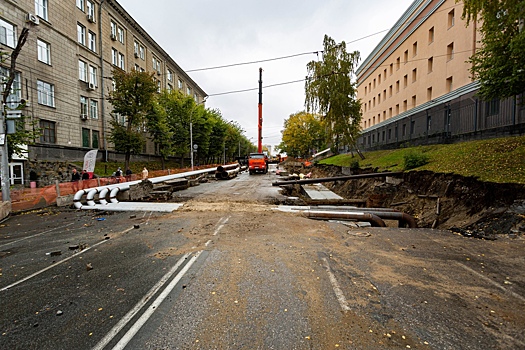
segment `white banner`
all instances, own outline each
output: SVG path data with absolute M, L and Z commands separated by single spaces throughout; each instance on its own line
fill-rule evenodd
M 89 173 L 93 173 L 95 168 L 96 159 L 98 150 L 91 150 L 85 154 L 83 166 L 82 170 L 86 170 Z

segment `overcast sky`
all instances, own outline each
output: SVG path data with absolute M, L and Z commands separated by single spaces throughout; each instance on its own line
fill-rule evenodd
M 285 83 L 304 79 L 307 73 L 305 64 L 318 58 L 314 52 L 323 50 L 323 38 L 326 33 L 337 42 L 346 41 L 348 51 L 359 51 L 363 61 L 411 4 L 413 0 L 286 0 L 149 0 L 118 0 L 121 5 L 209 96 L 205 107 L 220 110 L 225 119 L 239 122 L 247 137 L 257 144 L 258 91 L 259 67 L 263 68 L 263 144 L 277 145 L 280 141 L 284 122 L 291 114 L 304 110 L 304 82 L 300 82 L 265 88 L 264 86 Z M 295 55 L 299 55 L 295 57 L 226 68 L 188 72 L 195 69 L 280 58 Z M 223 94 L 253 88 L 254 91 Z M 364 38 L 378 32 L 380 34 Z

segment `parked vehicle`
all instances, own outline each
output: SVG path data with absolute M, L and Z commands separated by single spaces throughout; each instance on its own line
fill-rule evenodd
M 249 157 L 248 158 L 248 162 L 249 174 L 251 175 L 257 172 L 267 173 L 268 171 L 268 158 L 265 154 L 261 153 L 250 153 Z

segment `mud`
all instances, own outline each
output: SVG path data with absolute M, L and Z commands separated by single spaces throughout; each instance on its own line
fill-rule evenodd
M 427 171 L 412 171 L 404 174 L 402 178 L 394 178 L 390 181 L 383 178 L 377 178 L 327 182 L 323 183 L 326 187 L 346 199 L 361 200 L 369 207 L 393 208 L 413 216 L 417 221 L 419 227 L 445 229 L 466 236 L 494 240 L 500 235 L 508 235 L 512 238 L 525 236 L 525 186 L 517 184 L 502 184 L 483 182 L 471 177 L 464 177 L 452 174 L 435 173 Z M 316 166 L 306 169 L 289 169 L 295 172 L 312 173 L 312 178 L 331 177 L 346 175 L 342 173 L 341 167 L 329 166 Z M 356 174 L 375 172 L 373 169 L 360 170 Z

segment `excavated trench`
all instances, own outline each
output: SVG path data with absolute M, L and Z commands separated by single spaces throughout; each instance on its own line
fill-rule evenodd
M 468 237 L 474 237 L 493 240 L 500 235 L 507 235 L 513 238 L 525 236 L 525 186 L 517 184 L 501 184 L 482 182 L 474 178 L 450 174 L 435 173 L 427 171 L 413 171 L 402 174 L 398 181 L 387 181 L 383 178 L 367 178 L 343 181 L 324 182 L 323 185 L 347 200 L 361 203 L 370 208 L 392 208 L 412 216 L 416 219 L 418 227 L 445 229 L 453 231 Z M 334 166 L 315 166 L 307 169 L 286 169 L 292 173 L 312 173 L 311 178 L 321 178 L 342 176 L 342 168 Z M 288 187 L 289 195 L 299 195 L 299 185 Z M 374 169 L 362 170 L 354 174 L 372 173 Z

